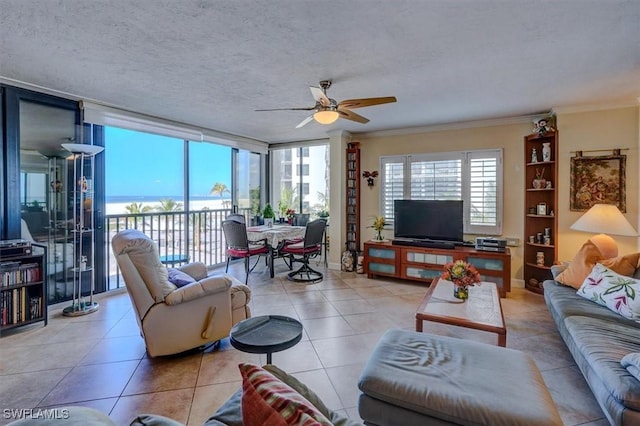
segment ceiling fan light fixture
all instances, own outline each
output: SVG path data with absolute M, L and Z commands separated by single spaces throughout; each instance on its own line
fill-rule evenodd
M 338 111 L 333 110 L 321 110 L 314 113 L 313 116 L 316 121 L 321 124 L 331 124 L 335 122 L 339 117 Z

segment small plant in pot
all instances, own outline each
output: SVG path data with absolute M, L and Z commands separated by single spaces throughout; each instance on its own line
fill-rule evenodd
M 286 203 L 282 198 L 278 203 L 278 207 L 280 218 L 280 222 L 284 222 L 285 221 L 287 217 L 286 213 L 288 209 L 288 203 Z
M 275 216 L 275 214 L 272 207 L 269 203 L 267 203 L 264 208 L 262 214 L 263 212 L 264 224 L 272 227 Z

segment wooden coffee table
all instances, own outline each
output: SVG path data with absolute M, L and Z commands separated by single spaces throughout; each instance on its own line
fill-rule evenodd
M 429 288 L 416 314 L 416 331 L 423 332 L 423 321 L 427 320 L 440 323 L 491 332 L 498 334 L 498 346 L 506 347 L 506 329 L 500 300 L 496 284 L 489 282 L 482 282 L 478 285 L 469 288 L 469 299 L 465 301 L 459 301 L 453 297 L 453 283 L 439 278 L 435 278 Z

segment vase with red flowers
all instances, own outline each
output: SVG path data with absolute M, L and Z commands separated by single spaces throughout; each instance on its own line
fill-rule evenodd
M 441 278 L 451 281 L 453 283 L 454 291 L 454 297 L 464 300 L 468 299 L 469 295 L 469 287 L 475 285 L 481 281 L 480 275 L 474 266 L 462 260 L 457 260 L 445 265 Z

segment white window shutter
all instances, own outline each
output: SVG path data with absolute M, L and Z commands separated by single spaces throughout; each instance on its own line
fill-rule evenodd
M 383 157 L 381 160 L 381 200 L 380 205 L 381 215 L 385 217 L 387 223 L 393 223 L 394 213 L 394 200 L 407 198 L 405 195 L 405 177 L 406 161 L 405 157 Z
M 493 150 L 481 152 L 476 151 L 468 153 L 469 167 L 468 224 L 467 232 L 471 233 L 500 235 L 501 231 L 502 189 L 502 150 Z
M 407 156 L 381 157 L 382 178 L 380 196 L 380 212 L 392 224 L 393 217 L 394 199 L 450 200 L 464 200 L 464 233 L 470 234 L 500 235 L 502 231 L 502 188 L 503 182 L 502 149 L 480 151 L 421 154 Z

